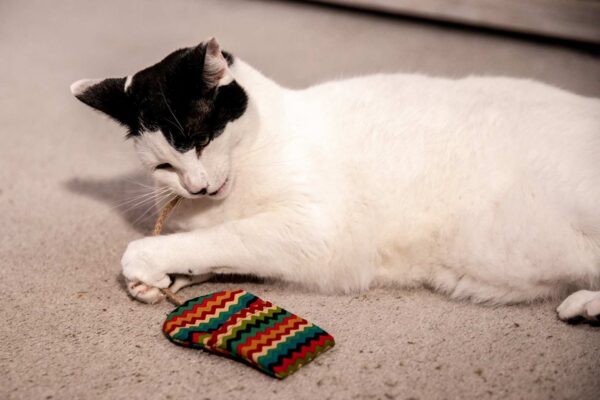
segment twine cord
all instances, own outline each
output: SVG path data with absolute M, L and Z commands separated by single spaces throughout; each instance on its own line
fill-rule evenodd
M 178 205 L 182 198 L 180 196 L 176 196 L 165 205 L 161 211 L 155 223 L 152 233 L 153 236 L 159 236 L 161 233 L 165 223 L 168 218 L 176 206 Z M 160 290 L 166 297 L 171 303 L 177 306 L 181 306 L 185 302 L 183 299 L 168 288 L 160 288 Z

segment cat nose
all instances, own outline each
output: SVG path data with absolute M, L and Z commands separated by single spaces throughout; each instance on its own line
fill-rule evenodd
M 206 180 L 201 177 L 195 176 L 189 174 L 185 174 L 180 180 L 181 185 L 192 195 L 203 195 L 207 193 L 207 184 Z
M 192 195 L 205 195 L 207 192 L 207 187 L 203 184 L 183 184 L 184 188 Z
M 207 189 L 205 188 L 202 189 L 196 192 L 191 192 L 193 191 L 187 190 L 191 193 L 189 194 L 196 195 L 205 195 L 207 193 Z

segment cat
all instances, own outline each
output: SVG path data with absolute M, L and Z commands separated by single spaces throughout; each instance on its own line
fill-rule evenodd
M 569 295 L 557 309 L 560 320 L 600 318 L 600 100 L 576 95 L 535 81 L 498 77 L 470 77 L 454 80 L 411 74 L 382 74 L 328 82 L 300 90 L 285 89 L 227 51 L 213 38 L 194 46 L 177 50 L 156 64 L 127 77 L 75 81 L 70 90 L 82 102 L 109 115 L 127 129 L 143 165 L 149 170 L 159 187 L 184 198 L 171 222 L 175 233 L 131 241 L 121 260 L 131 296 L 150 303 L 163 298 L 157 287 L 175 290 L 218 274 L 234 273 L 279 279 L 324 292 L 355 292 L 379 285 L 431 288 L 457 298 L 492 304 L 517 303 Z

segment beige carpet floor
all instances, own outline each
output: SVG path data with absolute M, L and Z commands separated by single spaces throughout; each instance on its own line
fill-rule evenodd
M 177 47 L 191 45 L 216 34 L 223 46 L 287 86 L 299 87 L 333 78 L 380 71 L 412 71 L 445 76 L 488 74 L 535 78 L 586 95 L 600 97 L 600 58 L 589 52 L 517 39 L 297 3 L 248 1 L 117 1 L 35 1 L 3 0 L 0 4 L 0 335 L 0 399 L 475 399 L 597 399 L 600 395 L 600 329 L 587 325 L 569 326 L 555 319 L 555 302 L 492 308 L 449 300 L 425 290 L 379 289 L 358 295 L 330 296 L 309 293 L 275 282 L 214 282 L 186 289 L 182 295 L 191 297 L 226 288 L 242 287 L 317 323 L 337 337 L 336 348 L 285 381 L 277 381 L 243 365 L 217 356 L 173 346 L 161 335 L 160 326 L 171 306 L 166 303 L 150 306 L 131 301 L 122 289 L 119 261 L 127 242 L 146 233 L 151 217 L 138 208 L 129 209 L 127 203 L 142 188 L 135 183 L 144 181 L 129 144 L 124 142 L 121 128 L 77 102 L 68 92 L 69 83 L 83 77 L 123 76 L 156 61 Z

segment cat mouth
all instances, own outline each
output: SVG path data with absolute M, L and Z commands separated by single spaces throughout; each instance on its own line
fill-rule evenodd
M 226 178 L 222 185 L 215 191 L 210 193 L 209 192 L 209 196 L 215 196 L 220 193 L 225 186 L 226 186 L 229 181 L 229 178 L 230 177 Z

